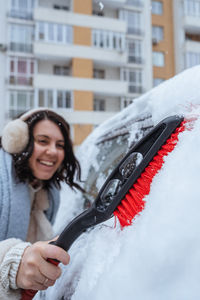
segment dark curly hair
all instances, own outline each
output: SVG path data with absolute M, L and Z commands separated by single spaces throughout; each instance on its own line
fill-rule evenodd
M 48 180 L 44 180 L 44 187 L 49 188 L 52 183 L 58 188 L 60 189 L 61 185 L 60 182 L 65 182 L 72 188 L 76 188 L 82 191 L 84 191 L 78 183 L 74 181 L 75 174 L 77 180 L 81 183 L 81 170 L 80 165 L 74 154 L 73 149 L 72 142 L 70 136 L 70 129 L 69 125 L 65 120 L 65 119 L 53 111 L 46 109 L 48 110 L 44 110 L 38 111 L 32 114 L 24 121 L 27 123 L 29 131 L 29 140 L 28 144 L 22 153 L 18 154 L 13 154 L 14 166 L 15 166 L 16 174 L 20 181 L 23 182 L 27 181 L 32 182 L 35 178 L 29 165 L 29 159 L 33 153 L 34 143 L 33 130 L 35 125 L 40 121 L 45 120 L 49 120 L 55 123 L 60 129 L 63 135 L 64 139 L 64 148 L 65 156 L 60 168 L 55 172 L 52 178 Z

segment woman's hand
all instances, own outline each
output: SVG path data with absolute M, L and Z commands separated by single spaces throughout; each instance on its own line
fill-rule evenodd
M 26 248 L 22 257 L 17 276 L 16 282 L 18 287 L 24 289 L 40 290 L 44 290 L 53 285 L 58 278 L 59 278 L 61 274 L 61 270 L 59 266 L 56 266 L 49 262 L 47 262 L 47 258 L 51 258 L 56 259 L 65 265 L 69 263 L 70 258 L 67 252 L 62 249 L 62 248 L 52 245 L 47 242 L 37 242 L 32 245 Z

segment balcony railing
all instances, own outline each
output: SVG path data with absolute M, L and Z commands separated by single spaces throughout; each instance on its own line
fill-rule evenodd
M 143 5 L 143 1 L 139 0 L 127 0 L 126 4 L 129 5 L 137 6 L 138 7 L 142 7 Z
M 27 20 L 32 20 L 33 18 L 33 12 L 31 9 L 30 11 L 24 10 L 11 9 L 9 13 L 8 14 L 9 17 L 14 18 L 22 19 Z
M 142 57 L 132 56 L 128 56 L 128 61 L 129 63 L 138 64 L 142 64 L 143 62 L 143 61 Z
M 129 85 L 128 89 L 129 93 L 135 93 L 139 94 L 143 93 L 143 88 L 144 87 L 140 86 Z
M 107 49 L 112 50 L 120 51 L 120 52 L 125 50 L 125 34 L 117 32 L 108 31 L 104 31 L 95 29 L 93 29 L 92 34 L 92 44 L 94 47 Z
M 32 86 L 33 84 L 33 79 L 32 77 L 18 76 L 12 76 L 12 74 L 9 78 L 9 84 L 12 85 L 17 85 Z
M 127 30 L 127 34 L 132 35 L 137 35 L 141 36 L 143 33 L 141 29 L 139 28 L 128 27 Z
M 185 68 L 190 68 L 196 65 L 199 65 L 200 63 L 200 51 L 199 53 L 191 52 L 186 52 L 185 55 L 184 59 L 185 61 Z
M 21 52 L 32 53 L 33 52 L 33 48 L 32 44 L 19 43 L 15 42 L 10 42 L 9 49 L 11 51 L 17 52 Z

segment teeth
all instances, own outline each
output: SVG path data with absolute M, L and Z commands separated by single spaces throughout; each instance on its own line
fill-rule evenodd
M 53 166 L 53 162 L 47 161 L 40 161 L 40 163 L 41 163 L 48 166 Z

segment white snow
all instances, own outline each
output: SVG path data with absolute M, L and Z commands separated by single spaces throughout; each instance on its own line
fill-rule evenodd
M 199 270 L 200 262 L 200 157 L 200 118 L 195 123 L 193 130 L 180 133 L 180 139 L 174 151 L 167 156 L 163 167 L 153 180 L 150 193 L 146 198 L 146 205 L 144 209 L 131 226 L 121 231 L 119 225 L 114 228 L 114 220 L 109 221 L 84 234 L 78 238 L 69 251 L 72 260 L 68 266 L 63 267 L 63 274 L 53 287 L 48 289 L 46 293 L 46 299 L 59 300 L 64 295 L 64 299 L 81 300 L 164 300 L 197 300 L 200 296 L 200 274 Z M 111 130 L 132 116 L 147 112 L 152 113 L 152 117 L 155 124 L 166 116 L 177 114 L 183 114 L 188 117 L 200 114 L 200 66 L 196 66 L 165 82 L 138 99 L 130 106 L 122 112 L 95 130 L 85 142 L 79 152 L 85 177 L 88 171 L 88 161 L 94 159 L 94 164 L 97 163 L 93 150 L 97 152 L 97 148 L 93 144 L 96 139 L 107 130 Z M 61 227 L 78 209 L 74 202 L 73 195 L 65 191 L 63 195 L 65 202 L 57 220 L 57 228 Z M 64 208 L 66 217 L 64 217 Z

